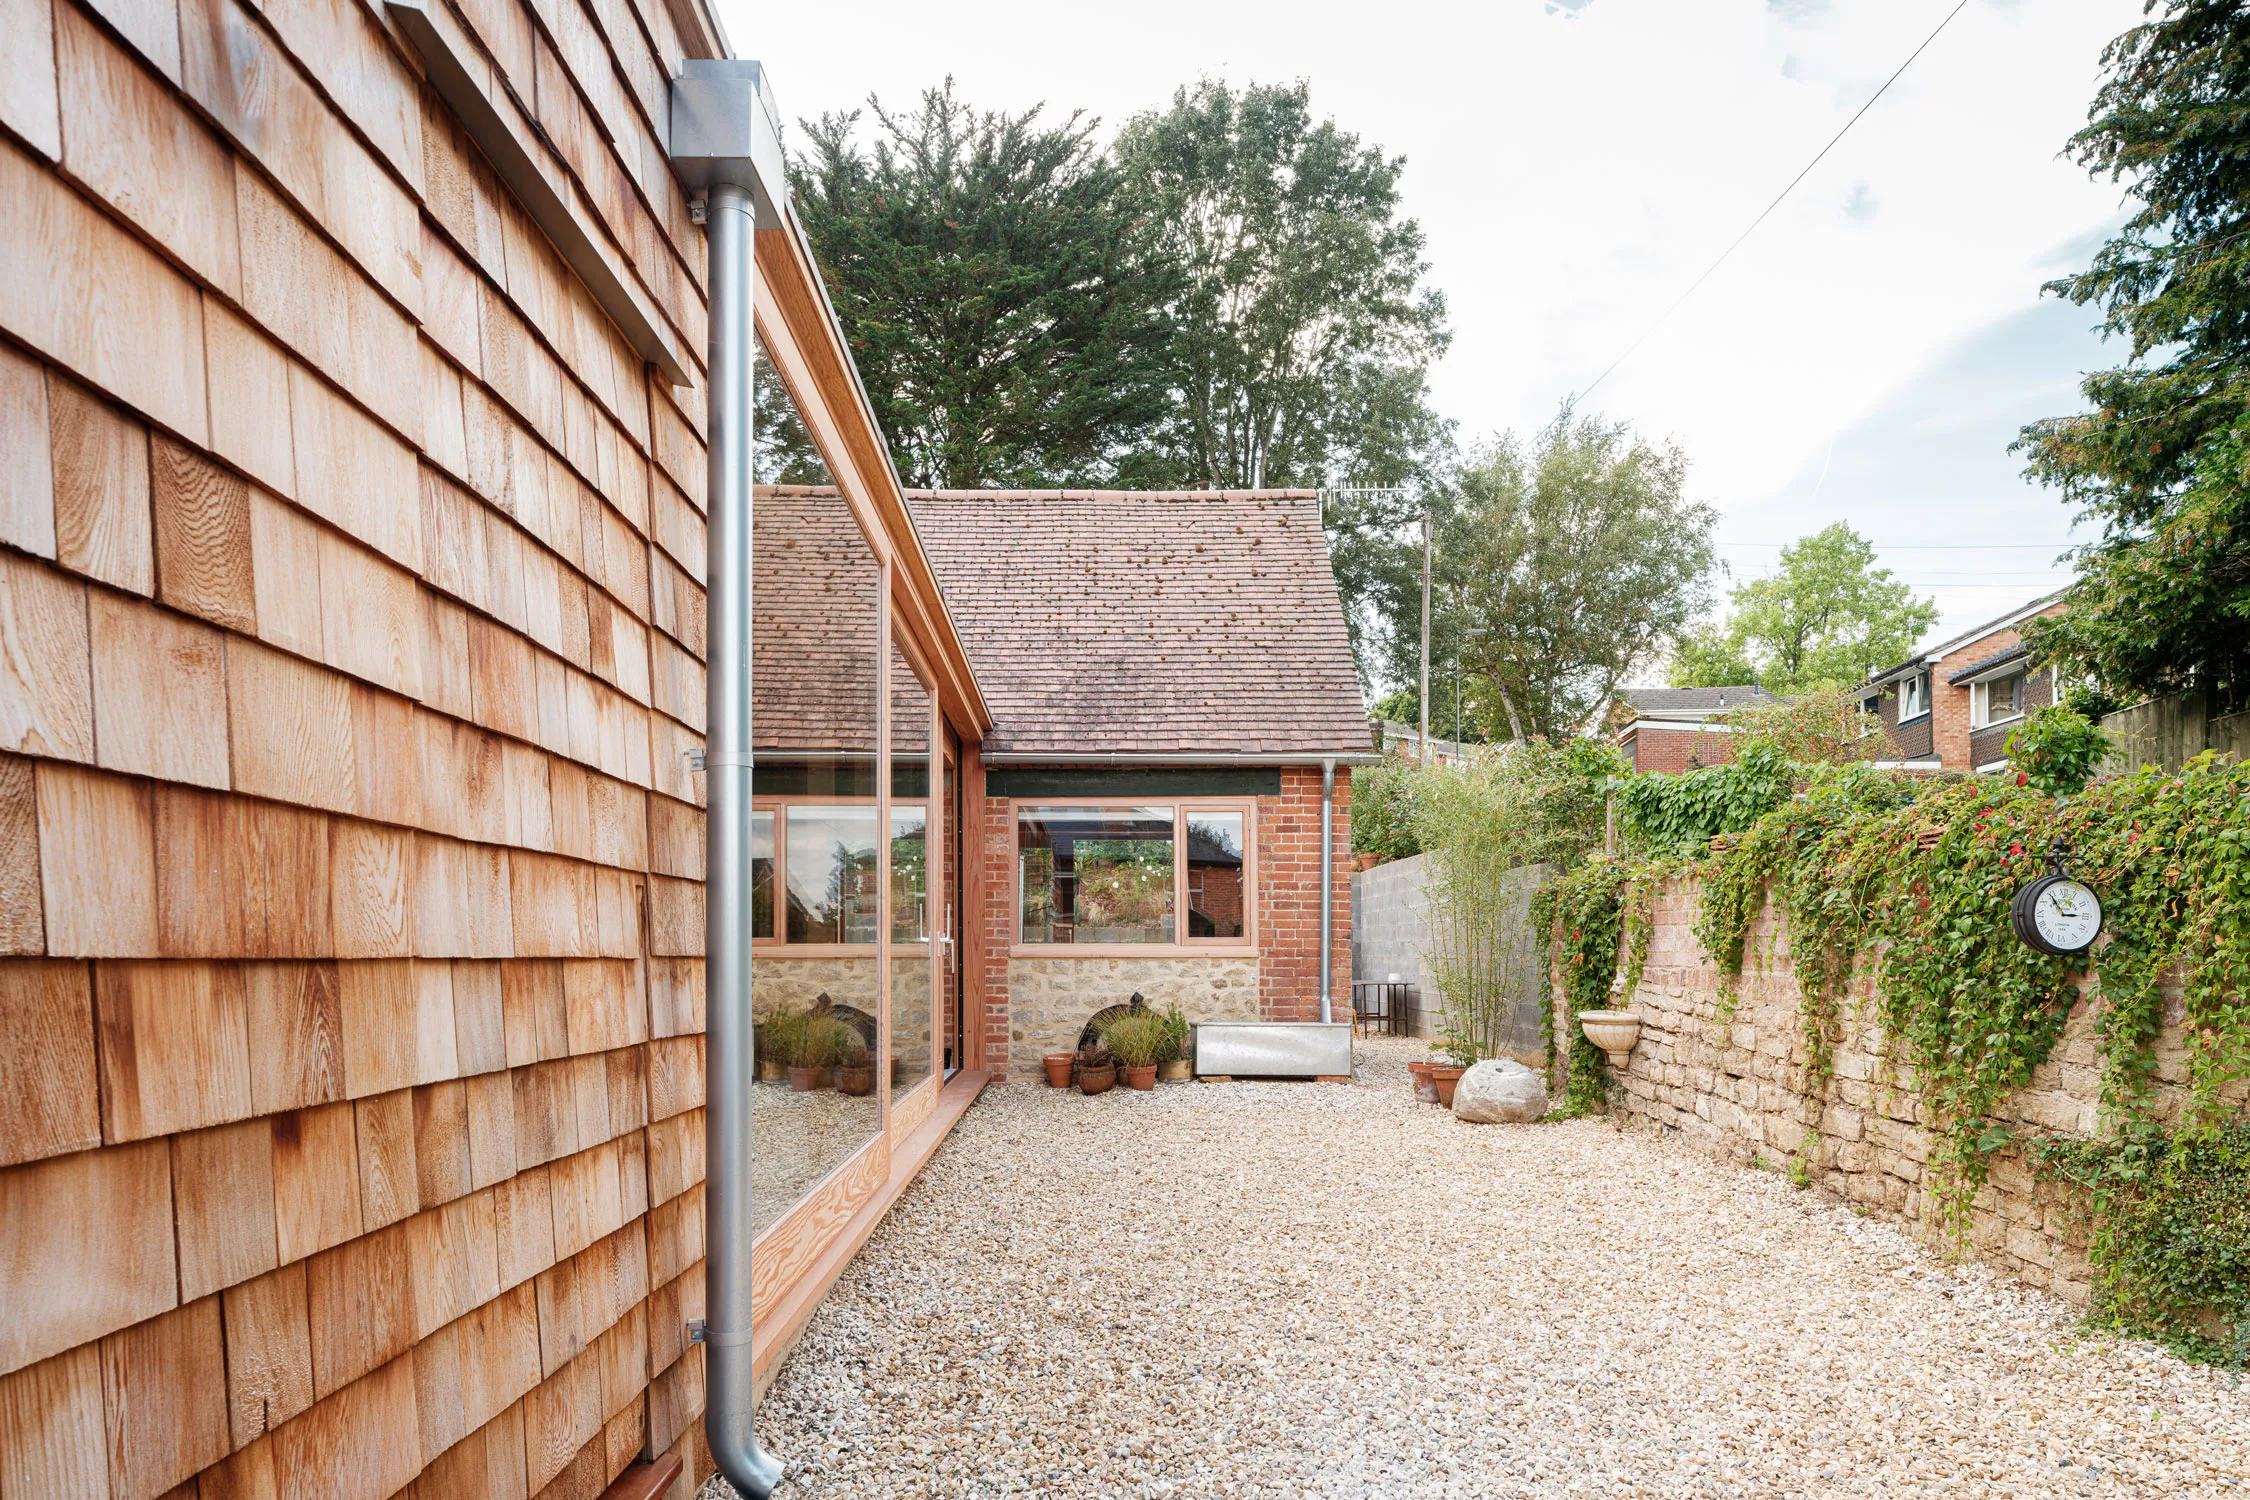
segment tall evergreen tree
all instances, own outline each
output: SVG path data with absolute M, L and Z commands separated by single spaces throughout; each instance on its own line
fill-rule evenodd
M 2048 290 L 2103 311 L 2101 329 L 2129 346 L 2125 364 L 2087 376 L 2082 389 L 2092 410 L 2027 426 L 2021 443 L 2031 475 L 2057 487 L 2102 534 L 2081 550 L 2066 613 L 2033 629 L 2034 646 L 2119 690 L 2148 693 L 2202 690 L 2228 708 L 2250 701 L 2250 283 L 2250 7 L 2239 0 L 2147 0 L 2148 21 L 2115 39 L 2103 53 L 2107 77 L 2068 153 L 2096 175 L 2124 181 L 2137 209 L 2085 271 L 2049 283 Z
M 798 211 L 901 477 L 910 485 L 955 488 L 1141 482 L 1148 436 L 1167 415 L 1177 275 L 1137 209 L 1122 195 L 1123 174 L 1093 138 L 1097 122 L 1079 112 L 1058 124 L 1043 123 L 1039 107 L 1016 114 L 976 111 L 955 97 L 950 79 L 909 112 L 893 113 L 870 98 L 875 138 L 862 148 L 857 111 L 800 124 L 807 141 L 790 163 Z M 769 382 L 764 423 L 774 435 L 773 478 L 819 478 L 818 458 Z

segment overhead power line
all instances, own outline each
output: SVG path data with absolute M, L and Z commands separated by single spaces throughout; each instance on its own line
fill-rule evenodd
M 1966 6 L 1969 0 L 1960 0 L 1924 40 L 1830 140 L 1688 288 L 1663 310 L 1617 358 L 1572 399 L 1574 403 L 1587 397 L 1729 258 L 1732 254 L 1826 156 Z

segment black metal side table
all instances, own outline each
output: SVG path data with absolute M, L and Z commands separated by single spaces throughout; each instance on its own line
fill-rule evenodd
M 1353 981 L 1352 990 L 1355 1034 L 1366 1034 L 1371 1026 L 1380 1025 L 1384 1035 L 1406 1035 L 1406 1002 L 1410 985 L 1402 981 L 1369 981 Z

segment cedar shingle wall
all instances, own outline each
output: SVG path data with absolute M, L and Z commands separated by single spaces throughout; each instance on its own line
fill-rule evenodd
M 643 1449 L 681 1451 L 700 1478 L 701 1366 L 682 1329 L 701 1309 L 701 817 L 682 753 L 701 739 L 703 526 L 700 392 L 673 401 L 501 189 L 370 6 L 339 0 L 0 0 L 0 899 L 0 1498 L 594 1496 Z M 657 0 L 464 0 L 454 23 L 490 53 L 496 102 L 691 350 L 703 347 L 702 248 L 659 143 L 677 42 Z

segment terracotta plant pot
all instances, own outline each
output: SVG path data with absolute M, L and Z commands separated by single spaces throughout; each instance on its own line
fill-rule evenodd
M 1185 1057 L 1168 1060 L 1158 1066 L 1158 1076 L 1160 1081 L 1167 1082 L 1191 1081 L 1193 1077 L 1193 1065 L 1191 1060 Z
M 1437 1101 L 1442 1107 L 1451 1108 L 1457 1084 L 1468 1069 L 1449 1065 L 1433 1065 L 1430 1076 L 1437 1095 Z
M 1114 1065 L 1105 1065 L 1097 1068 L 1080 1068 L 1078 1076 L 1079 1086 L 1084 1094 L 1089 1096 L 1101 1094 L 1109 1090 L 1116 1081 L 1116 1069 Z
M 1362 871 L 1373 870 L 1381 861 L 1381 855 L 1370 852 L 1362 852 L 1357 856 L 1358 868 Z
M 1049 1086 L 1056 1088 L 1066 1088 L 1071 1084 L 1074 1061 L 1074 1055 L 1069 1052 L 1043 1055 L 1043 1064 Z
M 1622 1071 L 1628 1067 L 1631 1052 L 1641 1029 L 1641 1020 L 1635 1012 L 1618 1010 L 1582 1011 L 1578 1016 L 1583 1034 L 1591 1043 L 1605 1052 L 1613 1066 Z
M 784 1082 L 787 1076 L 787 1070 L 784 1064 L 771 1057 L 760 1057 L 758 1061 L 758 1077 L 761 1082 Z
M 1158 1064 L 1149 1064 L 1140 1066 L 1128 1066 L 1122 1069 L 1126 1085 L 1131 1089 L 1141 1091 L 1153 1090 L 1157 1082 Z
M 1412 1089 L 1418 1101 L 1434 1104 L 1438 1102 L 1438 1093 L 1430 1074 L 1435 1065 L 1431 1060 L 1409 1062 Z
M 840 1093 L 848 1096 L 863 1097 L 872 1093 L 875 1085 L 875 1066 L 871 1063 L 859 1067 L 840 1066 L 835 1070 L 836 1086 Z
M 824 1067 L 802 1067 L 791 1065 L 786 1069 L 789 1088 L 794 1092 L 808 1092 L 827 1087 L 831 1084 L 831 1069 Z

